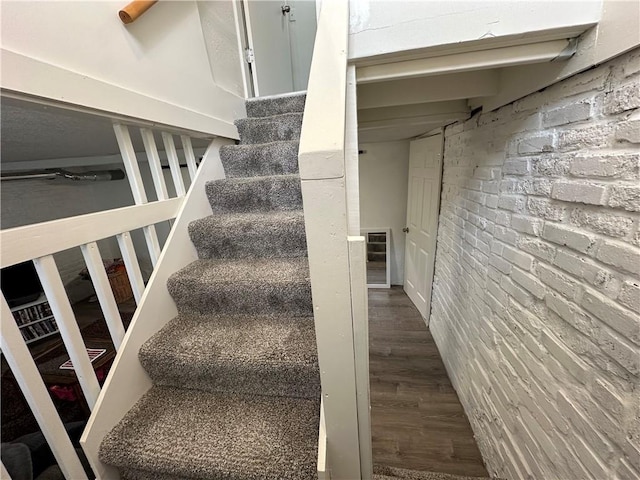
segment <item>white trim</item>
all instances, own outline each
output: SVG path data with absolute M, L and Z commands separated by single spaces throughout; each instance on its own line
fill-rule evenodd
M 544 42 L 496 48 L 471 52 L 466 52 L 383 64 L 359 67 L 357 71 L 357 84 L 362 84 L 386 81 L 398 79 L 445 74 L 537 63 L 548 62 L 558 57 L 569 44 L 569 40 L 564 39 Z
M 365 238 L 361 236 L 348 236 L 349 252 L 351 301 L 354 343 L 354 351 L 356 380 L 358 423 L 360 455 L 361 478 L 366 479 L 373 478 L 372 433 L 371 428 L 370 405 L 369 352 L 368 307 L 368 292 L 366 286 L 366 245 Z
M 77 322 L 59 273 L 53 256 L 49 255 L 32 260 L 42 284 L 43 289 L 70 358 L 73 363 L 75 372 L 89 408 L 93 409 L 100 391 L 100 387 L 94 370 L 87 354 L 85 345 Z
M 0 463 L 0 479 L 5 480 L 12 480 L 12 479 L 3 463 Z
M 137 305 L 139 305 L 145 289 L 144 281 L 141 273 L 134 246 L 129 232 L 125 232 L 116 236 L 123 260 L 125 264 L 134 296 Z
M 147 197 L 138 164 L 137 159 L 128 128 L 126 125 L 115 123 L 113 127 L 127 175 L 135 203 L 138 205 L 147 203 Z
M 91 242 L 80 247 L 97 296 L 111 337 L 116 351 L 119 349 L 125 334 L 125 331 L 117 304 L 107 275 L 105 270 L 99 248 L 96 242 Z
M 158 201 L 159 200 L 165 200 L 169 198 L 163 173 L 159 155 L 152 129 L 145 128 L 141 128 L 140 131 L 144 146 L 153 181 Z
M 238 139 L 237 128 L 232 123 L 176 105 L 93 78 L 1 47 L 2 80 L 1 87 L 5 91 L 57 101 L 56 106 L 62 107 L 66 104 L 71 109 L 76 109 L 80 105 L 85 112 L 87 108 L 111 118 L 120 118 L 139 119 L 151 123 L 151 126 L 168 125 L 175 128 Z M 237 98 L 238 109 L 242 104 L 242 98 L 221 90 L 221 94 Z
M 104 211 L 9 229 L 0 230 L 0 269 L 36 258 L 55 253 L 122 233 L 137 229 L 145 225 L 150 225 L 175 218 L 183 200 L 178 198 L 168 200 Z
M 232 0 L 235 26 L 236 26 L 236 30 L 237 46 L 239 55 L 240 67 L 242 76 L 244 95 L 245 99 L 251 97 L 252 87 L 250 83 L 252 81 L 248 62 L 247 64 L 245 56 L 246 40 L 245 35 L 248 30 L 247 26 L 242 19 L 244 15 L 242 11 L 243 7 L 243 0 Z
M 500 74 L 500 91 L 494 95 L 469 101 L 472 107 L 482 106 L 485 112 L 491 111 L 594 66 L 605 62 L 615 57 L 640 46 L 640 2 L 634 1 L 604 0 L 601 19 L 598 24 L 579 37 L 576 54 L 565 62 L 559 62 L 505 69 Z
M 65 478 L 83 480 L 87 478 L 81 463 L 48 392 L 30 352 L 24 341 L 17 325 L 14 320 L 4 296 L 2 296 L 0 307 L 0 322 L 2 334 L 0 338 L 0 346 L 3 354 L 55 458 Z M 3 478 L 10 478 L 6 472 L 3 465 Z
M 248 3 L 249 0 L 242 0 L 242 5 L 246 28 L 247 34 L 247 47 L 253 50 L 254 41 L 252 33 L 251 20 L 249 12 Z M 258 81 L 256 64 L 254 61 L 250 68 L 253 84 L 253 93 L 255 97 L 259 97 L 259 85 Z M 245 58 L 245 54 L 246 53 L 242 52 L 242 60 L 246 59 Z
M 318 453 L 317 466 L 318 480 L 331 480 L 331 476 L 329 467 L 329 463 L 327 455 L 327 445 L 326 426 L 324 412 L 324 406 L 321 398 L 320 411 L 318 446 Z
M 360 235 L 360 204 L 359 181 L 359 159 L 358 136 L 357 90 L 356 87 L 356 74 L 354 66 L 347 66 L 346 118 L 345 147 L 345 171 L 347 202 L 348 228 L 348 234 L 357 236 Z

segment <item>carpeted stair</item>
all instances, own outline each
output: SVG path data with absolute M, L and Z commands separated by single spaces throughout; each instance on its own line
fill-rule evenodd
M 489 480 L 489 477 L 474 477 L 454 475 L 445 473 L 412 470 L 381 465 L 374 465 L 374 473 L 373 480 Z
M 124 479 L 160 480 L 177 479 L 316 479 L 317 446 L 320 387 L 299 176 L 297 166 L 297 151 L 305 97 L 303 93 L 247 101 L 248 118 L 236 121 L 242 144 L 222 147 L 221 155 L 227 178 L 207 183 L 206 190 L 214 214 L 189 225 L 189 233 L 200 258 L 173 275 L 166 284 L 180 314 L 144 344 L 139 353 L 140 361 L 155 385 L 104 439 L 99 453 L 102 461 L 118 468 Z

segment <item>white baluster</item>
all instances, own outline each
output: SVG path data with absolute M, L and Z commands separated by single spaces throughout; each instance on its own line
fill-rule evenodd
M 193 181 L 197 172 L 197 168 L 194 151 L 193 150 L 191 139 L 188 135 L 180 135 L 184 153 L 190 176 L 191 181 Z
M 141 128 L 140 130 L 145 149 L 153 180 L 158 200 L 165 200 L 169 198 L 158 152 L 152 130 L 144 128 Z
M 48 301 L 70 358 L 73 363 L 74 369 L 88 405 L 92 410 L 100 391 L 100 387 L 93 368 L 86 351 L 86 347 L 59 273 L 53 256 L 47 255 L 33 261 Z
M 14 319 L 4 296 L 2 296 L 0 308 L 0 326 L 2 333 L 0 337 L 0 348 L 49 446 L 65 478 L 87 480 L 86 475 L 75 450 L 41 377 L 36 365 Z M 3 465 L 2 470 L 2 478 L 10 478 Z
M 144 281 L 142 276 L 132 240 L 129 232 L 125 232 L 116 236 L 121 252 L 123 260 L 125 264 L 136 302 L 137 305 L 139 303 L 145 288 Z
M 105 270 L 98 246 L 95 241 L 81 246 L 81 250 L 97 296 L 116 351 L 119 350 L 121 344 L 124 337 L 125 331 L 115 298 L 107 275 Z
M 172 175 L 173 180 L 177 196 L 180 197 L 184 196 L 186 193 L 180 168 L 179 160 L 177 154 L 172 134 L 166 132 L 162 132 L 162 136 L 164 145 Z
M 114 124 L 114 130 L 121 153 L 133 196 L 136 204 L 144 204 L 148 202 L 141 176 L 136 156 L 127 126 L 119 124 Z M 151 261 L 154 268 L 161 252 L 155 226 L 151 225 L 143 228 L 143 230 Z

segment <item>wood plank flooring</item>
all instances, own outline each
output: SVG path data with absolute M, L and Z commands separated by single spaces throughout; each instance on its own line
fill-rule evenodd
M 488 476 L 466 415 L 449 379 L 435 343 L 420 314 L 400 286 L 389 289 L 369 289 L 370 372 L 372 436 L 374 463 L 403 468 L 472 476 Z

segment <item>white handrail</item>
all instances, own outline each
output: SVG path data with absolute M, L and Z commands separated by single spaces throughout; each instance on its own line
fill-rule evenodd
M 4 268 L 12 265 L 55 253 L 140 228 L 145 225 L 151 225 L 175 218 L 183 200 L 177 198 L 135 206 L 126 207 L 99 212 L 2 230 L 0 230 L 0 268 Z
M 188 235 L 188 226 L 191 221 L 211 215 L 211 208 L 205 193 L 205 183 L 210 180 L 225 178 L 224 171 L 219 155 L 219 149 L 224 144 L 233 142 L 225 139 L 215 139 L 207 151 L 176 219 L 158 263 L 143 294 L 121 347 L 117 354 L 81 440 L 81 444 L 98 479 L 119 479 L 117 470 L 100 462 L 98 455 L 100 444 L 105 434 L 110 431 L 151 386 L 151 381 L 138 359 L 138 352 L 141 346 L 145 342 L 177 314 L 177 308 L 166 287 L 166 282 L 170 275 L 197 259 L 197 253 Z
M 329 462 L 330 474 L 334 480 L 368 478 L 371 471 L 370 438 L 360 439 L 360 435 L 369 435 L 368 405 L 369 399 L 368 388 L 363 387 L 368 368 L 362 369 L 362 365 L 363 343 L 361 323 L 366 320 L 366 285 L 359 268 L 364 263 L 363 252 L 348 243 L 348 215 L 345 159 L 347 116 L 347 88 L 348 2 L 325 0 L 320 13 L 310 74 L 300 142 L 299 160 L 316 330 L 316 336 L 321 376 L 327 451 L 322 453 Z M 319 478 L 326 478 L 327 471 L 318 470 Z M 320 431 L 319 442 L 322 447 L 324 431 Z M 356 121 L 351 111 L 349 120 Z M 353 149 L 353 140 L 349 146 Z

